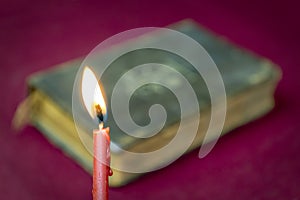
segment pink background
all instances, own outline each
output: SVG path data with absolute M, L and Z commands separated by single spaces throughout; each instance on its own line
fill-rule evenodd
M 64 2 L 58 1 L 34 1 L 0 1 L 0 55 L 1 59 L 0 76 L 1 97 L 0 110 L 0 199 L 91 199 L 92 178 L 76 164 L 48 142 L 35 128 L 27 127 L 18 135 L 14 134 L 9 125 L 18 103 L 26 96 L 25 78 L 33 72 L 48 68 L 54 65 L 86 54 L 99 43 L 110 36 L 128 29 L 145 26 L 164 26 L 185 18 L 191 18 L 216 32 L 245 47 L 272 60 L 283 68 L 283 78 L 276 92 L 276 107 L 270 114 L 236 130 L 221 139 L 211 153 L 202 160 L 197 157 L 198 150 L 186 155 L 167 168 L 150 174 L 125 187 L 110 189 L 110 199 L 285 199 L 300 199 L 300 152 L 299 99 L 299 48 L 300 26 L 298 1 L 267 1 L 255 0 L 250 3 L 232 0 L 225 2 L 218 0 L 205 1 L 197 3 L 191 0 L 166 2 L 162 1 L 125 1 L 117 3 L 94 1 L 76 1 Z

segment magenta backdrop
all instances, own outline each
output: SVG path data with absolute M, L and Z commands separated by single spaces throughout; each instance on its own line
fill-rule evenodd
M 142 26 L 164 26 L 185 18 L 191 18 L 220 34 L 245 47 L 272 60 L 281 66 L 283 71 L 283 78 L 276 92 L 276 107 L 270 114 L 236 130 L 221 139 L 211 153 L 205 159 L 198 159 L 196 150 L 183 157 L 167 168 L 150 174 L 125 187 L 110 189 L 110 199 L 285 199 L 300 199 L 300 148 L 299 103 L 300 97 L 299 90 L 299 41 L 300 33 L 299 6 L 296 2 L 286 1 L 267 1 L 255 0 L 250 3 L 232 0 L 225 2 L 214 0 L 196 3 L 192 0 L 176 1 L 125 1 L 117 3 L 94 1 L 75 1 L 65 2 L 59 1 L 37 1 L 0 1 L 0 55 L 1 59 L 0 76 L 1 97 L 0 112 L 0 199 L 73 199 L 91 199 L 92 178 L 75 163 L 47 141 L 35 128 L 27 127 L 18 135 L 13 134 L 10 125 L 13 114 L 19 102 L 25 97 L 26 91 L 25 78 L 33 72 L 51 67 L 51 66 L 86 54 L 101 41 L 121 31 Z

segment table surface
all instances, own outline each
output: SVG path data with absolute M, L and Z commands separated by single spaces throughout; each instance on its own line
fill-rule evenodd
M 264 117 L 233 131 L 221 139 L 210 154 L 203 159 L 199 159 L 196 150 L 184 156 L 168 167 L 145 176 L 133 183 L 121 188 L 110 188 L 110 199 L 260 199 L 300 199 L 300 161 L 299 106 L 300 95 L 299 90 L 299 43 L 300 27 L 297 1 L 265 1 L 255 0 L 248 4 L 242 1 L 232 0 L 225 2 L 218 0 L 205 1 L 197 3 L 191 0 L 166 2 L 157 0 L 142 2 L 133 0 L 116 3 L 95 1 L 75 1 L 65 2 L 57 1 L 18 1 L 0 1 L 0 54 L 2 64 L 0 68 L 0 81 L 1 93 L 0 116 L 0 199 L 91 199 L 92 178 L 74 162 L 52 145 L 34 127 L 27 127 L 19 134 L 14 134 L 10 125 L 15 109 L 26 94 L 25 78 L 32 73 L 86 54 L 100 42 L 117 33 L 133 28 L 147 26 L 165 26 L 185 18 L 191 18 L 216 32 L 225 36 L 236 43 L 268 58 L 280 65 L 283 71 L 283 77 L 275 93 L 276 105 L 274 110 Z

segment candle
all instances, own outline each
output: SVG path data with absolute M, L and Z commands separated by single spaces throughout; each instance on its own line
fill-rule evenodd
M 107 164 L 111 163 L 110 162 L 110 147 L 109 149 L 110 143 L 109 128 L 103 128 L 103 123 L 99 123 L 99 130 L 94 130 L 93 135 L 94 152 L 93 173 L 93 192 L 92 190 L 93 198 L 95 200 L 101 200 L 108 199 L 108 176 L 111 175 L 111 171 L 109 166 Z
M 85 106 L 91 117 L 99 122 L 99 129 L 93 131 L 93 150 L 94 154 L 93 165 L 93 187 L 92 194 L 94 200 L 104 200 L 108 199 L 108 195 L 109 183 L 108 176 L 112 176 L 112 172 L 110 168 L 110 131 L 109 127 L 104 128 L 104 120 L 106 112 L 106 105 L 99 85 L 95 75 L 89 67 L 85 67 L 83 72 L 82 81 L 82 88 L 81 86 L 83 101 Z

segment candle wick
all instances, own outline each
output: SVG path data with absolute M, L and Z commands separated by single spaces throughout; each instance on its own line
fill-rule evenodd
M 103 122 L 104 119 L 101 106 L 98 104 L 95 106 L 96 112 L 96 113 L 99 123 Z
M 102 130 L 104 125 L 103 121 L 102 123 L 101 121 L 99 124 L 99 130 Z

